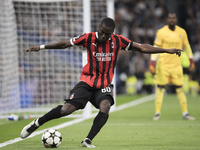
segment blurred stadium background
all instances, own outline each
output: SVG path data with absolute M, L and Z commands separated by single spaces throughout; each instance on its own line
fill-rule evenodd
M 27 0 L 23 1 L 19 0 L 1 0 L 0 3 L 0 92 L 0 115 L 8 112 L 12 109 L 39 107 L 50 102 L 62 103 L 64 98 L 67 97 L 69 92 L 79 79 L 82 63 L 82 49 L 78 47 L 74 47 L 68 50 L 51 50 L 38 53 L 25 54 L 24 50 L 34 45 L 38 45 L 70 38 L 78 35 L 83 32 L 83 14 L 82 1 L 74 1 L 47 2 L 35 0 Z M 185 69 L 185 84 L 184 88 L 186 93 L 195 96 L 199 94 L 200 74 L 200 0 L 131 0 L 114 0 L 114 16 L 116 23 L 115 33 L 120 34 L 136 42 L 153 44 L 156 31 L 166 23 L 166 17 L 168 12 L 176 12 L 178 19 L 178 25 L 186 30 L 194 55 L 194 59 L 196 67 L 194 72 L 190 73 L 187 72 L 187 66 L 183 66 Z M 148 93 L 154 93 L 154 80 L 148 69 L 149 67 L 150 55 L 136 52 L 131 52 L 125 53 L 122 51 L 117 62 L 116 73 L 116 94 L 128 94 L 130 95 Z M 96 31 L 100 21 L 103 17 L 107 16 L 107 0 L 91 0 L 91 31 Z M 174 92 L 172 85 L 168 85 L 167 92 L 170 93 Z
M 167 0 L 141 0 L 137 1 L 133 0 L 115 0 L 115 18 L 117 26 L 116 33 L 121 34 L 130 39 L 137 42 L 142 43 L 148 43 L 152 45 L 154 40 L 156 31 L 160 28 L 166 24 L 166 19 L 168 12 L 176 12 L 178 20 L 178 25 L 186 30 L 192 49 L 194 55 L 194 59 L 196 67 L 195 71 L 191 73 L 188 73 L 187 69 L 189 66 L 184 66 L 185 76 L 185 92 L 189 94 L 195 94 L 199 93 L 199 89 L 194 87 L 193 84 L 195 81 L 199 86 L 200 80 L 200 29 L 200 0 L 173 0 L 175 1 Z M 149 61 L 149 55 L 136 52 L 132 52 L 128 53 L 121 53 L 119 60 L 118 58 L 117 75 L 117 84 L 118 88 L 117 93 L 119 94 L 127 92 L 125 87 L 127 86 L 126 81 L 127 77 L 133 77 L 128 80 L 129 84 L 131 79 L 133 85 L 135 85 L 136 89 L 130 89 L 130 93 L 135 91 L 137 93 L 142 93 L 146 92 L 150 93 L 154 90 L 151 85 L 153 85 L 151 78 L 151 76 L 148 71 Z M 169 88 L 167 88 L 167 92 L 172 93 L 174 92 L 173 87 L 169 85 Z

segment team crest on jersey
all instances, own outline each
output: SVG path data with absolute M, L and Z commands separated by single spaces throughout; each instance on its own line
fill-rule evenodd
M 70 99 L 73 99 L 74 98 L 74 94 L 75 93 L 71 94 Z
M 179 35 L 180 38 L 182 38 L 182 35 Z
M 112 40 L 111 47 L 114 48 L 114 42 Z

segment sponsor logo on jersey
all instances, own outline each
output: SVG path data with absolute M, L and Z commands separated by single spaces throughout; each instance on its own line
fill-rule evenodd
M 96 57 L 97 62 L 98 61 L 111 61 L 112 56 L 114 56 L 114 53 L 102 53 L 104 52 L 101 53 L 93 52 L 93 56 Z

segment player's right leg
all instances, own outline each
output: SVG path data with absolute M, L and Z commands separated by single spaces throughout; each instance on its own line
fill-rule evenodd
M 157 64 L 155 79 L 157 80 L 155 80 L 157 85 L 156 89 L 155 98 L 155 117 L 154 115 L 153 120 L 159 120 L 160 118 L 161 109 L 163 100 L 163 98 L 165 90 L 165 86 L 169 81 L 169 69 L 162 65 L 164 64 Z
M 21 137 L 22 139 L 26 138 L 31 134 L 40 126 L 46 122 L 47 122 L 53 119 L 59 118 L 63 116 L 66 116 L 70 114 L 76 110 L 76 107 L 69 103 L 65 103 L 64 105 L 59 105 L 41 117 L 34 120 L 29 124 L 25 126 L 21 132 Z
M 38 122 L 38 119 L 34 120 L 29 124 L 24 127 L 21 132 L 21 137 L 22 139 L 26 138 L 32 133 L 40 126 Z
M 154 115 L 153 120 L 155 120 L 155 121 L 160 119 L 160 115 L 163 99 L 163 98 L 165 90 L 165 86 L 158 85 L 156 89 L 155 105 L 155 117 Z

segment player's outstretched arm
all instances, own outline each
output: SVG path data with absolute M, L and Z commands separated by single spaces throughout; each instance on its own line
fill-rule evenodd
M 170 49 L 165 49 L 157 47 L 152 46 L 148 44 L 141 44 L 133 42 L 132 43 L 131 47 L 130 49 L 135 51 L 139 51 L 139 52 L 152 54 L 153 53 L 163 53 L 178 54 L 176 55 L 181 56 L 181 52 L 184 50 L 174 48 Z
M 58 41 L 60 42 L 45 44 L 47 45 L 34 46 L 30 48 L 25 50 L 27 52 L 34 51 L 35 52 L 46 49 L 64 49 L 68 47 L 71 47 L 72 46 L 70 42 L 70 40 L 66 40 L 68 41 Z

